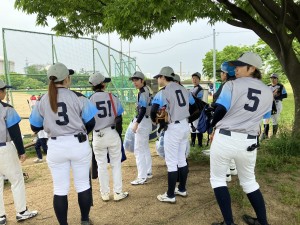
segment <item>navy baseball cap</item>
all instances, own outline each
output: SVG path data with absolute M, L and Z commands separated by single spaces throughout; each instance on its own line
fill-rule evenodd
M 12 88 L 12 86 L 7 85 L 3 82 L 5 81 L 0 80 L 0 89 L 8 88 Z
M 230 65 L 227 61 L 223 62 L 221 65 L 221 68 L 215 71 L 218 72 L 222 72 L 226 73 L 230 76 L 235 76 L 235 67 Z

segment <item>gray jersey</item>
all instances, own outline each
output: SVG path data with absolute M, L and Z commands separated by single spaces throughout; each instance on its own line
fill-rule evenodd
M 11 141 L 11 139 L 7 129 L 20 122 L 21 118 L 20 117 L 12 106 L 8 104 L 1 101 L 0 102 L 0 143 L 3 143 Z
M 153 100 L 152 104 L 158 104 L 159 108 L 166 107 L 166 112 L 167 110 L 168 114 L 169 123 L 173 123 L 173 122 L 182 120 L 190 116 L 189 109 L 189 104 L 194 104 L 195 100 L 194 99 L 184 87 L 174 82 L 170 82 L 167 86 L 160 90 L 155 96 Z
M 89 101 L 86 97 L 79 93 L 71 91 L 65 88 L 58 88 L 58 94 L 57 98 L 58 106 L 58 112 L 54 113 L 51 108 L 49 101 L 49 97 L 47 93 L 38 101 L 31 114 L 29 119 L 31 124 L 37 127 L 44 127 L 44 131 L 48 133 L 49 137 L 66 136 L 77 134 L 80 132 L 86 132 L 84 123 L 88 122 L 93 118 L 97 111 L 96 107 Z
M 236 132 L 244 133 L 257 136 L 259 133 L 259 128 L 261 120 L 265 114 L 269 113 L 272 107 L 272 101 L 273 97 L 270 88 L 261 81 L 257 79 L 248 77 L 243 77 L 237 79 L 233 81 L 227 81 L 223 88 L 221 93 L 216 103 L 223 105 L 227 110 L 227 112 L 223 119 L 217 123 L 216 128 L 220 129 L 224 129 Z
M 123 111 L 124 111 L 122 106 L 118 98 L 115 96 L 111 94 L 111 95 L 113 102 L 112 104 L 109 94 L 110 93 L 104 92 L 95 92 L 90 98 L 91 102 L 95 104 L 98 110 L 98 112 L 95 116 L 96 123 L 94 129 L 95 130 L 100 130 L 109 127 L 115 126 L 115 117 L 118 116 L 122 115 Z M 116 115 L 115 116 L 112 105 L 113 103 L 116 111 Z

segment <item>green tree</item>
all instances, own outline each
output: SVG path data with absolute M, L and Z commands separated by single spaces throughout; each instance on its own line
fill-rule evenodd
M 246 51 L 250 51 L 250 47 L 248 46 L 241 46 L 243 47 L 237 46 L 227 46 L 221 51 L 216 51 L 216 68 L 219 69 L 221 65 L 224 61 L 227 61 L 235 59 L 239 57 L 242 53 Z M 202 69 L 203 75 L 204 75 L 210 79 L 213 77 L 213 63 L 212 65 L 213 59 L 213 49 L 205 54 L 205 56 L 202 61 L 203 65 L 203 71 Z
M 155 0 L 70 0 L 66 1 L 56 0 L 49 1 L 39 0 L 34 1 L 28 0 L 15 0 L 15 7 L 29 14 L 37 14 L 37 25 L 47 25 L 47 16 L 55 18 L 57 23 L 53 29 L 59 34 L 70 34 L 76 36 L 91 33 L 117 31 L 121 36 L 121 38 L 130 39 L 134 36 L 140 36 L 146 38 L 157 32 L 162 32 L 171 28 L 175 23 L 186 21 L 191 23 L 204 18 L 209 18 L 209 23 L 213 24 L 218 21 L 224 21 L 231 25 L 248 29 L 254 31 L 272 50 L 278 59 L 293 88 L 295 103 L 295 115 L 294 130 L 300 134 L 300 77 L 298 74 L 300 70 L 299 52 L 295 51 L 295 45 L 299 45 L 300 37 L 299 21 L 300 17 L 300 0 L 294 0 L 220 0 L 163 0 L 159 1 Z

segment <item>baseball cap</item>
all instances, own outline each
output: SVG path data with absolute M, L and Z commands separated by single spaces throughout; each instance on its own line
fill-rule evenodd
M 145 79 L 145 75 L 141 72 L 137 71 L 128 79 L 131 80 L 135 78 L 141 79 L 144 80 Z
M 4 83 L 4 81 L 0 80 L 0 89 L 8 88 L 12 88 L 12 86 L 9 86 Z
M 105 76 L 98 72 L 96 73 L 94 73 L 90 75 L 89 79 L 89 83 L 93 85 L 94 86 L 96 86 L 102 83 L 107 83 L 111 81 L 111 78 L 103 77 Z
M 271 74 L 270 78 L 277 78 L 278 80 L 278 75 L 274 73 L 272 74 Z
M 197 76 L 200 80 L 201 78 L 201 74 L 198 72 L 196 72 L 192 74 L 192 78 L 193 76 Z
M 56 77 L 56 81 L 55 79 L 54 82 L 63 81 L 67 76 L 72 75 L 74 74 L 74 70 L 70 69 L 69 69 L 63 64 L 58 62 L 50 66 L 47 72 L 47 77 L 50 79 L 51 76 L 55 76 Z
M 222 63 L 220 69 L 216 70 L 216 72 L 224 72 L 228 74 L 230 76 L 235 76 L 235 67 L 230 65 L 228 65 L 230 64 L 226 61 Z
M 174 81 L 180 82 L 181 80 L 179 75 L 177 74 L 175 74 Z
M 156 79 L 160 76 L 170 77 L 174 79 L 175 75 L 174 71 L 171 67 L 167 66 L 163 67 L 160 71 L 158 75 L 154 76 L 155 80 Z
M 257 54 L 252 52 L 246 52 L 242 54 L 238 59 L 233 61 L 229 61 L 229 65 L 230 64 L 234 66 L 246 66 L 248 65 L 256 67 L 258 69 L 260 69 L 262 66 L 262 61 L 261 57 Z

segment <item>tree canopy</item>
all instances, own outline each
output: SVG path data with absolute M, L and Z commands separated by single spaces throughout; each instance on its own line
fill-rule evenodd
M 140 36 L 146 38 L 151 37 L 152 34 L 170 29 L 174 23 L 186 21 L 190 23 L 194 22 L 200 19 L 208 19 L 209 23 L 213 24 L 219 21 L 224 21 L 234 26 L 248 29 L 253 31 L 272 49 L 289 80 L 294 91 L 295 103 L 295 116 L 294 131 L 300 132 L 300 78 L 299 73 L 300 69 L 299 52 L 296 52 L 294 46 L 300 43 L 300 0 L 188 0 L 94 0 L 53 0 L 49 1 L 41 0 L 15 0 L 15 7 L 29 14 L 37 13 L 37 25 L 47 25 L 47 16 L 54 17 L 57 23 L 53 29 L 58 34 L 70 34 L 76 37 L 80 35 L 101 32 L 110 32 L 114 31 L 118 32 L 123 39 L 131 39 L 135 36 Z

